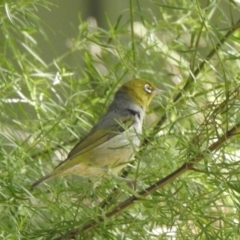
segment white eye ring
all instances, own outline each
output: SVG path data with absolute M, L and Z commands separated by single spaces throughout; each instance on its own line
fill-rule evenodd
M 152 94 L 152 89 L 150 85 L 146 84 L 144 86 L 145 91 L 150 94 L 151 92 Z

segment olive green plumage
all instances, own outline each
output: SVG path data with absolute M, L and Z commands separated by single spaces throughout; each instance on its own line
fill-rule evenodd
M 142 131 L 142 124 L 146 108 L 148 107 L 154 95 L 161 92 L 153 84 L 146 80 L 138 79 L 134 79 L 122 85 L 116 93 L 113 101 L 105 114 L 92 129 L 70 152 L 66 160 L 61 163 L 50 173 L 41 178 L 32 184 L 32 188 L 45 181 L 58 176 L 64 176 L 72 174 L 78 174 L 84 176 L 100 177 L 109 172 L 114 174 L 118 173 L 121 169 L 127 165 L 128 161 L 133 158 L 137 148 L 140 144 L 139 135 Z

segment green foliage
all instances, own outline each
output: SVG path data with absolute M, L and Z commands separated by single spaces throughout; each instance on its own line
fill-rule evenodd
M 56 51 L 47 33 L 47 22 L 40 18 L 38 10 L 48 11 L 57 7 L 46 1 L 24 0 L 0 3 L 0 21 L 1 33 L 0 48 L 1 128 L 0 139 L 1 143 L 0 156 L 0 236 L 4 239 L 53 239 L 70 233 L 78 239 L 239 239 L 239 192 L 240 153 L 239 148 L 239 56 L 240 43 L 239 18 L 239 6 L 237 2 L 209 1 L 129 1 L 129 8 L 117 13 L 117 19 L 114 23 L 105 15 L 104 19 L 108 24 L 107 29 L 99 28 L 92 19 L 85 21 L 80 19 L 76 37 L 67 39 L 69 50 L 48 63 L 44 59 L 44 52 L 40 52 L 39 45 L 42 41 Z M 116 89 L 125 81 L 137 77 L 146 78 L 167 92 L 154 100 L 149 111 L 142 140 L 143 144 L 138 154 L 136 163 L 129 168 L 127 178 L 136 180 L 134 188 L 113 176 L 106 177 L 95 190 L 91 182 L 79 176 L 58 178 L 32 191 L 30 187 L 35 180 L 52 170 L 67 154 L 74 144 L 89 131 L 91 127 L 103 113 Z M 195 164 L 187 172 L 145 197 L 139 196 L 141 191 L 174 171 L 188 161 Z M 127 209 L 115 207 L 132 195 L 137 196 Z M 93 228 L 75 232 L 71 230 L 86 227 L 92 219 L 97 222 Z M 215 148 L 216 141 L 221 143 Z M 67 62 L 72 57 L 71 65 Z

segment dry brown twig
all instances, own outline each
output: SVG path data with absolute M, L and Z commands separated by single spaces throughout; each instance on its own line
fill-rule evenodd
M 216 152 L 221 146 L 234 136 L 240 133 L 240 123 L 236 123 L 231 129 L 227 131 L 213 143 L 204 151 L 192 157 L 179 168 L 164 178 L 156 182 L 147 188 L 128 198 L 124 201 L 119 204 L 112 210 L 108 212 L 104 216 L 100 216 L 95 219 L 88 222 L 83 225 L 83 226 L 73 230 L 66 234 L 54 239 L 57 240 L 70 239 L 74 239 L 82 231 L 86 231 L 96 226 L 99 222 L 103 222 L 107 218 L 109 218 L 121 212 L 125 209 L 130 206 L 135 202 L 149 195 L 168 184 L 187 171 L 191 170 L 195 170 L 194 167 L 195 164 L 203 159 L 205 155 Z M 219 49 L 225 42 L 240 26 L 240 21 L 239 19 L 212 50 L 205 59 L 194 72 L 195 79 L 204 67 L 207 62 L 213 57 Z M 167 120 L 167 116 L 168 115 L 164 114 L 155 127 L 150 137 L 145 139 L 143 143 L 144 147 L 147 145 L 159 130 L 163 124 Z M 189 77 L 182 90 L 174 97 L 173 102 L 175 103 L 182 98 L 182 93 L 187 90 L 193 81 L 192 77 Z
M 74 239 L 80 231 L 84 231 L 89 230 L 94 227 L 100 222 L 103 222 L 105 218 L 109 218 L 119 213 L 125 209 L 130 206 L 136 201 L 141 199 L 151 194 L 171 182 L 184 173 L 189 170 L 194 170 L 194 164 L 195 164 L 203 159 L 206 154 L 212 153 L 216 151 L 228 140 L 234 136 L 240 133 L 240 123 L 238 123 L 228 131 L 216 141 L 209 146 L 205 151 L 193 157 L 187 162 L 185 163 L 179 168 L 164 178 L 158 181 L 147 188 L 128 198 L 124 201 L 119 204 L 110 212 L 106 213 L 104 217 L 100 216 L 96 219 L 88 222 L 81 227 L 76 229 L 65 235 L 54 239 L 57 240 L 70 239 Z

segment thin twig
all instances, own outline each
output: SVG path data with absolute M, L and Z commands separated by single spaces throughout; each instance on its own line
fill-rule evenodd
M 95 219 L 88 222 L 82 227 L 73 230 L 69 233 L 61 237 L 54 239 L 57 240 L 69 239 L 73 239 L 82 231 L 86 231 L 91 229 L 96 226 L 99 222 L 103 222 L 105 218 L 109 218 L 121 212 L 125 209 L 130 206 L 136 201 L 141 199 L 155 192 L 166 185 L 171 182 L 184 173 L 189 170 L 194 170 L 194 164 L 195 164 L 203 159 L 205 155 L 216 151 L 228 140 L 239 133 L 240 129 L 240 123 L 238 123 L 228 131 L 215 142 L 208 147 L 205 151 L 195 156 L 190 159 L 179 168 L 164 178 L 158 181 L 147 188 L 139 192 L 135 195 L 133 195 L 118 205 L 111 211 L 105 214 L 105 216 L 100 216 Z
M 133 9 L 133 5 L 132 0 L 130 0 L 129 3 L 130 14 L 130 18 L 131 34 L 131 44 L 132 50 L 133 64 L 135 68 L 136 66 L 136 54 L 135 47 L 134 32 L 134 26 L 133 28 L 134 23 L 133 16 L 134 16 Z
M 236 30 L 240 28 L 240 18 L 232 27 L 213 48 L 206 57 L 201 63 L 197 69 L 193 72 L 194 79 L 195 79 L 209 61 L 217 52 L 219 49 L 226 41 Z M 165 113 L 158 122 L 155 126 L 153 130 L 151 135 L 144 139 L 143 145 L 147 145 L 152 139 L 156 134 L 167 119 L 167 114 Z M 183 95 L 183 91 L 184 93 L 190 86 L 194 81 L 193 80 L 192 74 L 190 74 L 188 79 L 181 91 L 174 97 L 173 102 L 174 103 L 175 103 L 181 99 Z
M 204 152 L 198 155 L 191 159 L 174 172 L 142 191 L 137 194 L 132 196 L 121 203 L 110 212 L 106 213 L 105 217 L 109 218 L 119 213 L 139 199 L 139 196 L 142 197 L 146 196 L 154 192 L 158 189 L 164 186 L 178 177 L 184 173 L 188 170 L 194 170 L 193 164 L 204 159 L 204 155 L 210 152 L 216 151 L 222 144 L 237 133 L 240 127 L 240 123 L 236 125 L 224 135 L 220 138 L 214 143 Z M 198 75 L 202 70 L 207 62 L 216 54 L 219 49 L 226 41 L 240 26 L 240 18 L 215 46 L 201 63 L 197 69 L 193 73 L 193 75 L 190 75 L 182 90 L 174 97 L 173 102 L 174 104 L 181 99 L 183 95 L 182 93 L 188 90 L 190 86 L 194 81 Z M 64 236 L 64 238 L 60 237 L 55 240 L 60 240 L 68 238 L 75 238 L 80 231 L 88 230 L 96 226 L 98 222 L 104 221 L 104 217 L 100 216 L 96 219 L 92 220 L 87 223 L 81 228 L 76 229 L 72 231 L 68 234 Z M 143 144 L 144 148 L 156 134 L 167 119 L 166 112 L 156 125 L 153 130 L 151 135 L 144 139 Z M 105 203 L 103 200 L 103 204 Z

